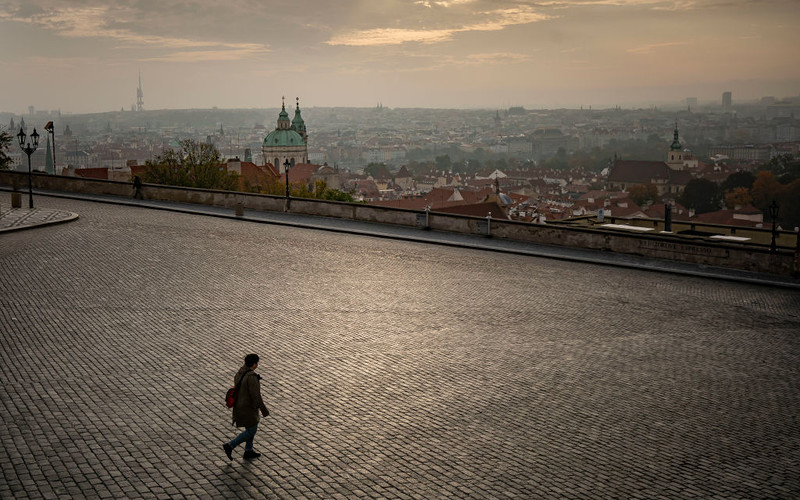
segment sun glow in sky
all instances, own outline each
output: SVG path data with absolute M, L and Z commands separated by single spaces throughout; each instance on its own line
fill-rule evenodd
M 128 109 L 135 101 L 140 71 L 142 75 L 145 109 L 274 107 L 281 95 L 301 95 L 305 106 L 373 106 L 380 102 L 389 107 L 503 108 L 513 104 L 530 108 L 664 104 L 691 97 L 718 102 L 723 91 L 733 91 L 734 100 L 800 95 L 800 3 L 796 0 L 715 0 L 711 1 L 617 0 L 540 1 L 506 0 L 298 0 L 291 2 L 252 0 L 174 2 L 170 0 L 0 0 L 0 42 L 5 49 L 0 56 L 0 111 L 25 112 L 29 106 L 80 113 Z

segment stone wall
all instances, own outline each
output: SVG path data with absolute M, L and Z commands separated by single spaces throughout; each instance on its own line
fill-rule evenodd
M 481 235 L 542 244 L 584 248 L 700 264 L 782 275 L 800 275 L 800 260 L 796 249 L 779 248 L 774 254 L 764 245 L 738 243 L 701 241 L 673 234 L 644 234 L 615 232 L 597 229 L 546 224 L 534 224 L 514 221 L 463 216 L 432 212 L 426 216 L 424 212 L 350 203 L 303 199 L 291 199 L 289 210 L 294 213 L 416 227 L 442 231 Z M 144 199 L 208 205 L 235 209 L 239 202 L 245 210 L 285 211 L 287 201 L 283 197 L 257 194 L 145 184 L 142 188 Z M 34 188 L 48 190 L 132 198 L 134 192 L 132 183 L 33 173 L 32 182 Z M 27 172 L 0 171 L 0 186 L 10 188 L 15 185 L 22 191 L 27 188 Z

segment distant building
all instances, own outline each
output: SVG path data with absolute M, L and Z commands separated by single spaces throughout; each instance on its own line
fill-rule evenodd
M 282 103 L 282 108 L 277 121 L 277 127 L 264 138 L 262 145 L 262 152 L 265 163 L 271 163 L 279 173 L 283 174 L 286 170 L 286 161 L 291 165 L 308 163 L 307 136 L 306 127 L 300 113 L 298 97 L 294 120 L 290 121 L 288 114 L 285 109 L 285 103 Z
M 318 168 L 311 174 L 310 181 L 312 188 L 317 181 L 323 181 L 329 189 L 341 190 L 342 186 L 342 181 L 341 176 L 337 170 L 327 165 L 323 165 Z
M 554 127 L 537 128 L 533 133 L 532 146 L 532 152 L 536 160 L 545 159 L 554 156 L 561 147 L 567 152 L 576 150 L 579 146 L 579 142 L 577 138 L 564 134 L 560 128 Z
M 708 150 L 709 157 L 723 157 L 730 160 L 750 162 L 764 162 L 768 161 L 777 154 L 776 148 L 770 144 L 755 145 L 751 144 L 741 145 L 726 145 L 710 147 Z
M 607 182 L 607 189 L 614 190 L 627 191 L 631 186 L 639 184 L 654 184 L 657 188 L 660 195 L 676 195 L 680 194 L 693 176 L 686 170 L 686 160 L 682 145 L 679 140 L 678 128 L 676 123 L 673 140 L 667 155 L 667 161 L 651 161 L 625 160 L 615 159 L 609 171 Z
M 524 137 L 518 137 L 508 138 L 507 141 L 508 155 L 519 160 L 527 160 L 532 159 L 533 153 L 533 143 L 529 140 Z
M 732 111 L 732 92 L 727 91 L 722 93 L 722 111 L 727 113 Z

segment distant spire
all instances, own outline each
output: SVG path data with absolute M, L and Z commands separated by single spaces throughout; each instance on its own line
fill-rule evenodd
M 305 124 L 303 119 L 301 113 L 299 106 L 299 96 L 296 99 L 296 108 L 294 118 L 292 121 L 292 129 L 296 131 L 303 139 L 307 144 L 307 133 Z
M 143 100 L 143 92 L 142 87 L 141 72 L 139 72 L 139 84 L 137 90 L 137 97 L 136 110 L 139 111 L 143 111 L 144 107 Z
M 282 107 L 278 117 L 277 130 L 286 130 L 291 128 L 291 123 L 289 119 L 288 114 L 285 109 L 285 97 L 282 97 Z
M 679 134 L 677 120 L 676 118 L 675 125 L 673 141 L 670 147 L 670 150 L 675 151 L 679 151 L 683 149 L 682 145 L 679 140 Z

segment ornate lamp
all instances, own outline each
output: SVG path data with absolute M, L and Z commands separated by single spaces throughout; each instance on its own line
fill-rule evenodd
M 29 208 L 34 209 L 32 194 L 32 178 L 31 155 L 35 152 L 38 147 L 39 139 L 39 135 L 34 127 L 33 133 L 30 136 L 31 141 L 26 143 L 27 136 L 21 127 L 17 137 L 21 148 L 28 158 L 28 165 L 29 169 L 28 176 L 29 200 Z

